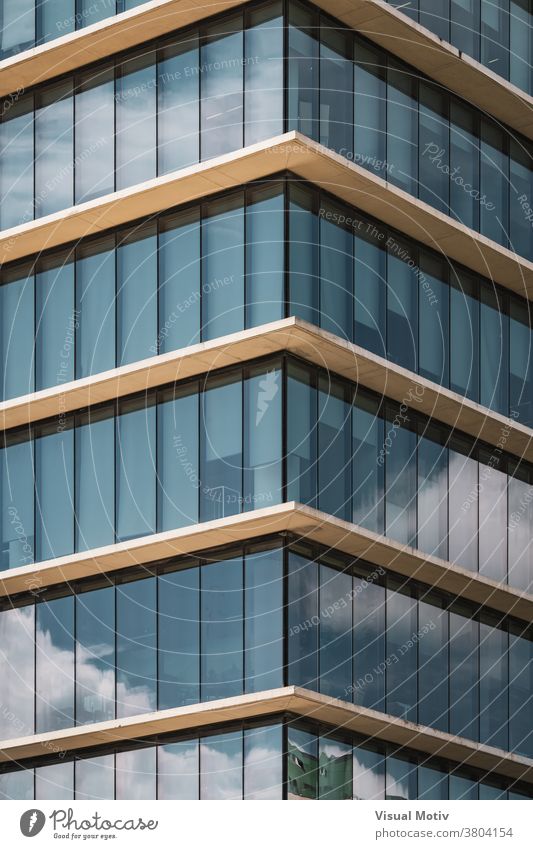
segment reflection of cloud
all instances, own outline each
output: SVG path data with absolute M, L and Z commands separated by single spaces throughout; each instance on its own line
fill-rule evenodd
M 0 615 L 0 679 L 1 683 L 0 700 L 0 739 L 8 739 L 33 733 L 34 729 L 33 710 L 34 694 L 34 610 L 32 606 L 3 611 Z
M 247 753 L 245 768 L 245 799 L 281 799 L 282 773 L 282 756 L 280 750 L 260 745 L 254 745 L 253 749 Z
M 198 762 L 199 756 L 197 739 L 158 747 L 158 799 L 198 799 Z
M 235 739 L 229 739 L 235 735 L 227 735 L 226 740 L 220 739 L 221 738 L 201 741 L 201 799 L 242 799 L 242 745 L 236 744 Z
M 155 792 L 156 750 L 154 747 L 116 753 L 116 800 L 122 800 L 150 800 L 155 799 Z
M 39 718 L 38 731 L 54 730 L 58 727 L 73 725 L 74 673 L 74 643 L 72 638 L 72 648 L 67 649 L 54 645 L 52 636 L 49 630 L 43 630 L 37 626 L 36 637 L 37 654 L 36 659 L 36 713 Z M 64 631 L 60 636 L 65 637 Z

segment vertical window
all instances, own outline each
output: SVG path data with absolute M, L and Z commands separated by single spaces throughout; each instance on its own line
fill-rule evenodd
M 417 632 L 417 605 L 415 599 L 398 591 L 398 589 L 387 589 L 387 610 L 386 657 L 395 656 L 399 658 L 398 662 L 390 665 L 386 670 L 387 712 L 413 722 L 417 722 L 417 655 L 416 644 L 410 649 L 408 644 Z
M 151 51 L 125 60 L 119 67 L 116 82 L 116 136 L 115 140 L 116 152 L 116 189 L 119 190 L 155 177 L 157 167 L 156 124 L 157 90 L 155 52 Z
M 353 750 L 353 798 L 359 800 L 383 800 L 385 796 L 385 757 L 379 752 L 371 749 L 355 746 Z
M 480 292 L 481 299 L 480 313 L 480 401 L 482 405 L 505 415 L 509 413 L 508 383 L 509 367 L 509 318 L 507 313 L 505 296 L 486 283 L 482 282 Z
M 462 271 L 452 268 L 450 279 L 450 389 L 475 401 L 479 401 L 479 301 L 477 295 L 478 287 L 476 278 Z
M 390 61 L 388 71 L 387 100 L 387 126 L 395 129 L 387 134 L 387 159 L 390 170 L 388 178 L 392 183 L 416 196 L 418 152 L 418 110 L 416 77 L 407 69 Z
M 115 772 L 114 767 L 116 758 L 112 754 L 90 758 L 76 759 L 75 764 L 75 800 L 91 800 L 95 799 L 114 800 L 114 792 Z
M 199 584 L 199 568 L 195 567 L 161 575 L 158 579 L 159 587 L 158 637 L 159 660 L 158 665 L 158 709 L 163 710 L 174 707 L 200 702 L 199 669 L 199 607 L 200 603 Z
M 283 548 L 247 555 L 245 559 L 245 692 L 257 692 L 283 686 Z
M 352 487 L 353 522 L 378 533 L 384 533 L 384 458 L 380 453 L 384 443 L 384 421 L 378 414 L 378 403 L 372 399 L 368 398 L 358 392 L 356 401 L 352 408 L 352 456 L 353 460 Z
M 318 507 L 325 512 L 349 520 L 351 512 L 350 496 L 351 492 L 350 447 L 350 408 L 345 399 L 345 388 L 342 383 L 320 376 L 319 381 L 318 406 Z
M 346 743 L 326 737 L 319 737 L 319 760 L 318 764 L 319 786 L 319 798 L 329 800 L 345 800 L 352 799 L 352 746 Z
M 73 205 L 73 143 L 74 139 L 72 83 L 67 81 L 45 89 L 36 96 L 35 129 L 35 217 L 47 215 Z
M 290 291 L 289 304 L 290 313 L 318 326 L 319 319 L 319 238 L 318 221 L 315 208 L 315 195 L 306 189 L 289 184 L 289 248 L 290 252 L 289 271 L 289 287 Z
M 533 732 L 530 719 L 533 704 L 533 643 L 531 639 L 531 634 L 523 633 L 521 627 L 514 627 L 509 636 L 509 742 L 510 750 L 532 758 L 533 748 Z
M 200 342 L 200 224 L 198 207 L 161 219 L 158 246 L 159 278 L 159 347 L 154 344 L 149 348 L 152 354 L 165 353 Z
M 484 235 L 500 244 L 507 246 L 509 199 L 508 169 L 509 163 L 505 135 L 504 131 L 488 120 L 482 119 L 481 123 L 480 164 L 480 232 Z
M 450 725 L 449 730 L 451 734 L 478 740 L 479 730 L 479 623 L 469 618 L 467 611 L 464 615 L 458 608 L 450 612 L 450 649 L 449 653 L 450 671 L 449 689 L 450 707 Z
M 351 158 L 353 142 L 353 66 L 352 62 L 353 44 L 352 32 L 335 29 L 333 24 L 322 18 L 323 22 L 320 29 L 320 143 L 335 151 Z
M 478 570 L 478 462 L 467 454 L 472 448 L 465 443 L 460 442 L 456 436 L 450 442 L 449 453 L 449 490 L 448 494 L 449 528 L 448 544 L 450 562 L 458 564 L 474 572 Z
M 491 197 L 480 198 L 480 161 L 479 118 L 478 113 L 454 98 L 450 100 L 450 168 L 454 178 L 450 180 L 450 213 L 465 225 L 475 230 L 479 230 L 480 207 L 491 203 Z M 436 168 L 439 164 L 439 155 L 428 153 L 429 159 Z
M 210 25 L 201 48 L 201 158 L 203 160 L 241 148 L 243 144 L 243 81 L 244 77 L 243 60 L 243 19 L 240 15 L 222 22 Z
M 61 763 L 35 768 L 35 800 L 72 800 L 74 797 L 74 790 L 73 786 L 74 776 L 74 764 L 71 760 L 70 762 Z
M 449 779 L 449 798 L 452 800 L 477 800 L 478 796 L 478 791 L 477 782 L 466 777 L 451 773 Z
M 5 800 L 34 800 L 34 769 L 20 769 L 15 771 L 0 774 L 0 799 Z
M 510 62 L 509 79 L 513 84 L 530 94 L 532 93 L 532 49 L 533 45 L 532 32 L 532 16 L 533 10 L 528 0 L 510 0 L 510 7 L 509 58 Z
M 114 474 L 115 452 L 115 441 L 114 437 L 115 425 L 113 407 L 94 410 L 96 411 L 81 415 L 75 433 L 75 471 L 76 539 L 75 550 L 80 551 L 114 543 L 115 515 L 115 478 Z
M 320 321 L 322 328 L 351 341 L 353 329 L 353 260 L 352 256 L 353 246 L 352 230 L 338 223 L 346 217 L 339 207 L 327 201 L 322 203 L 319 211 L 320 241 Z
M 1 543 L 2 547 L 0 565 L 2 570 L 30 564 L 35 559 L 34 514 L 34 443 L 23 435 L 16 438 L 11 438 L 5 448 L 0 451 L 1 489 L 1 503 L 2 513 L 1 522 L 2 538 Z
M 317 390 L 312 384 L 312 374 L 305 368 L 288 361 L 287 394 L 287 499 L 315 506 L 317 490 Z
M 320 626 L 320 691 L 332 697 L 344 700 L 351 700 L 352 669 L 352 575 L 322 564 L 318 567 L 320 574 L 320 602 L 319 606 Z M 338 788 L 343 792 L 349 792 L 351 797 L 351 778 L 350 787 Z M 333 795 L 325 798 L 337 798 Z M 333 773 L 337 768 L 332 766 Z
M 289 633 L 288 642 L 288 683 L 294 685 L 318 690 L 318 567 L 314 562 L 291 551 L 289 555 L 288 602 Z
M 298 131 L 312 139 L 319 140 L 319 45 L 316 35 L 318 28 L 317 15 L 309 9 L 294 2 L 289 5 L 288 54 L 288 129 Z
M 420 251 L 420 263 L 418 279 L 419 333 L 418 347 L 419 351 L 419 374 L 445 387 L 449 385 L 449 288 L 447 267 L 444 262 L 424 251 Z
M 448 774 L 440 770 L 424 766 L 418 766 L 418 800 L 446 800 L 449 798 L 448 793 Z
M 116 800 L 150 800 L 156 798 L 156 747 L 151 747 L 120 752 L 116 753 Z
M 245 93 L 244 113 L 246 121 L 245 126 L 245 146 L 283 133 L 283 20 L 281 3 L 269 3 L 249 10 L 247 21 L 248 25 L 244 33 L 245 43 L 244 83 Z
M 42 44 L 67 33 L 75 31 L 75 0 L 36 0 L 37 30 L 37 43 Z M 62 23 L 64 27 L 63 31 L 59 34 L 57 25 L 58 21 Z
M 244 329 L 244 195 L 240 192 L 227 198 L 210 202 L 207 207 L 207 214 L 202 223 L 202 339 L 211 339 Z
M 387 241 L 388 253 L 387 296 L 387 356 L 394 362 L 412 371 L 417 371 L 418 323 L 418 294 L 419 282 L 418 251 L 412 242 L 397 241 L 395 237 L 389 237 Z
M 74 722 L 74 597 L 70 596 L 36 604 L 36 718 L 35 729 L 36 733 L 59 730 L 73 726 Z
M 508 479 L 508 554 L 509 584 L 530 593 L 533 586 L 533 488 L 527 475 L 518 468 L 512 471 L 513 476 Z
M 495 581 L 505 583 L 507 579 L 507 529 L 508 521 L 507 488 L 507 477 L 505 463 L 500 467 L 501 455 L 492 455 L 488 449 L 482 449 L 480 453 L 479 526 L 479 572 Z
M 115 330 L 115 296 L 116 292 L 115 275 L 116 257 L 114 237 L 82 244 L 77 250 L 76 273 L 76 319 L 77 323 L 76 344 L 76 377 L 81 378 L 114 368 L 116 361 Z
M 119 415 L 116 420 L 116 532 L 118 540 L 122 541 L 156 532 L 156 471 L 155 467 L 156 433 L 156 412 L 152 397 L 148 398 L 145 406 L 145 400 L 122 402 Z
M 181 37 L 179 42 L 163 48 L 159 56 L 157 86 L 158 99 L 157 108 L 158 162 L 158 174 L 164 174 L 199 162 L 199 89 L 202 73 L 199 67 L 199 57 L 198 34 L 193 32 Z
M 409 421 L 406 425 L 400 426 L 392 424 L 399 421 L 394 407 L 387 411 L 387 417 L 385 421 L 386 441 L 390 431 L 395 427 L 395 436 L 391 438 L 391 448 L 385 440 L 388 451 L 385 459 L 386 535 L 406 545 L 413 545 L 416 538 L 416 434 L 409 427 Z
M 359 41 L 356 36 L 355 43 L 354 87 L 354 125 L 355 136 L 354 153 L 350 154 L 350 150 L 341 152 L 357 163 L 385 179 L 388 177 L 387 149 L 387 105 L 386 58 L 377 50 Z
M 284 226 L 284 191 L 278 182 L 248 190 L 248 201 L 246 215 L 246 327 L 252 327 L 283 318 L 285 313 L 284 276 L 285 249 Z
M 116 617 L 117 685 L 117 718 L 145 713 L 155 710 L 157 706 L 156 686 L 157 682 L 156 619 L 156 578 L 148 578 L 117 586 Z M 119 796 L 117 775 L 117 799 Z
M 448 614 L 437 599 L 433 600 L 430 596 L 424 596 L 428 601 L 419 601 L 419 621 L 418 630 L 421 635 L 418 642 L 418 670 L 419 682 L 418 723 L 444 731 L 448 731 Z M 416 646 L 409 650 L 416 653 Z
M 508 633 L 498 628 L 495 620 L 480 621 L 480 727 L 479 738 L 481 742 L 504 749 L 508 749 Z
M 288 731 L 287 754 L 287 769 L 288 799 L 318 799 L 318 739 L 314 734 L 289 726 Z
M 155 224 L 147 224 L 121 239 L 117 252 L 117 365 L 124 365 L 152 356 L 156 347 L 157 309 L 157 236 Z
M 6 739 L 29 735 L 34 733 L 34 686 L 35 604 L 22 607 L 3 610 L 0 614 L 0 674 L 2 682 L 2 711 L 0 715 L 0 738 Z
M 75 105 L 76 113 L 75 140 L 75 203 L 82 203 L 114 191 L 115 180 L 114 127 L 115 122 L 114 69 L 108 67 L 82 76 L 77 85 Z
M 75 331 L 78 323 L 74 308 L 74 264 L 64 255 L 41 261 L 40 270 L 36 277 L 36 324 L 35 357 L 36 362 L 35 389 L 39 390 L 71 381 L 74 377 L 75 357 Z
M 509 179 L 510 223 L 509 241 L 511 249 L 522 256 L 530 258 L 533 256 L 533 230 L 531 226 L 530 216 L 522 206 L 524 202 L 530 203 L 533 196 L 533 175 L 532 164 L 533 148 L 525 141 L 509 138 L 509 145 L 510 152 L 509 163 L 510 172 Z
M 17 269 L 8 275 L 4 274 L 4 281 L 0 288 L 0 347 L 2 386 L 1 398 L 5 400 L 34 392 L 34 275 L 24 275 L 23 269 Z
M 419 89 L 419 198 L 442 212 L 448 213 L 450 177 L 449 160 L 450 156 L 448 108 L 449 96 L 435 86 L 421 80 Z M 436 0 L 429 0 L 433 5 Z
M 259 728 L 252 728 L 244 730 L 244 799 L 249 800 L 282 800 L 283 774 L 283 725 L 274 725 L 269 727 Z
M 450 38 L 453 45 L 475 59 L 479 60 L 480 52 L 480 0 L 450 0 L 451 33 Z
M 200 484 L 198 459 L 199 444 L 199 400 L 197 384 L 189 384 L 171 390 L 162 397 L 157 409 L 157 440 L 158 484 L 157 505 L 158 515 L 157 530 L 170 530 L 198 522 L 198 491 Z
M 192 739 L 158 747 L 157 765 L 158 771 L 157 779 L 158 785 L 158 791 L 157 796 L 158 800 L 197 800 L 199 796 L 199 743 L 197 739 Z
M 230 733 L 207 737 L 200 740 L 200 798 L 210 800 L 220 799 L 225 800 L 241 800 L 243 795 L 243 737 L 242 730 Z
M 116 0 L 78 0 L 78 14 L 76 18 L 76 28 L 81 29 L 108 17 L 116 14 Z
M 3 59 L 35 46 L 35 0 L 25 0 L 21 3 L 16 0 L 4 0 L 2 8 L 2 27 L 0 35 L 0 58 Z
M 355 577 L 353 589 L 355 594 L 354 609 L 353 654 L 354 659 L 353 674 L 354 690 L 353 703 L 384 712 L 385 708 L 385 674 L 376 674 L 375 670 L 380 668 L 385 659 L 385 588 L 369 580 Z
M 436 426 L 424 425 L 424 433 L 420 435 L 418 445 L 418 488 L 417 547 L 428 554 L 447 559 L 447 542 L 448 520 L 447 500 L 448 490 L 448 450 L 444 444 L 445 436 Z
M 419 21 L 422 26 L 426 27 L 440 38 L 446 41 L 450 41 L 450 36 L 449 32 L 450 26 L 450 0 L 419 0 Z
M 481 62 L 493 71 L 506 79 L 509 79 L 509 0 L 480 0 L 481 4 Z
M 115 717 L 115 591 L 113 587 L 106 587 L 102 589 L 81 593 L 75 597 L 76 613 L 76 715 L 77 724 L 110 720 Z
M 533 369 L 532 332 L 530 325 L 529 308 L 528 302 L 510 297 L 509 338 L 510 345 L 509 360 L 509 414 L 530 428 L 533 424 Z
M 417 798 L 417 767 L 413 762 L 397 757 L 387 757 L 386 796 L 387 800 L 407 801 Z
M 201 448 L 200 473 L 201 489 L 200 520 L 205 521 L 237 514 L 242 511 L 242 381 L 233 377 L 221 377 L 210 380 L 201 397 Z
M 42 429 L 40 437 L 36 439 L 35 446 L 36 481 L 36 560 L 45 560 L 72 553 L 74 549 L 74 433 L 71 419 L 62 423 L 62 429 L 53 424 Z
M 358 226 L 355 232 L 354 293 L 355 324 L 354 331 L 354 340 L 356 344 L 382 357 L 387 357 L 386 332 L 386 308 L 387 252 L 384 247 L 383 240 L 385 232 L 368 220 L 363 228 Z
M 21 97 L 16 103 L 11 105 L 9 111 L 3 115 L 0 125 L 0 146 L 2 153 L 0 160 L 0 220 L 1 230 L 34 220 L 34 100 L 32 95 Z
M 202 566 L 201 579 L 201 642 L 202 648 L 201 663 L 202 701 L 240 695 L 243 691 L 243 564 L 241 557 Z

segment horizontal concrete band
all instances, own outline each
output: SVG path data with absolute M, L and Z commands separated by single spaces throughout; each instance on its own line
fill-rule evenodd
M 126 223 L 202 197 L 286 170 L 332 193 L 342 200 L 442 253 L 475 271 L 526 297 L 533 297 L 533 263 L 502 247 L 340 155 L 296 132 L 292 131 L 236 151 L 67 209 L 22 225 L 0 232 L 0 264 L 22 258 Z M 355 230 L 359 225 L 355 218 L 350 224 Z
M 417 580 L 474 603 L 487 606 L 503 614 L 510 614 L 528 623 L 533 622 L 533 596 L 412 548 L 310 507 L 293 502 L 281 504 L 153 535 L 13 569 L 0 573 L 0 596 L 5 598 L 17 593 L 30 592 L 37 596 L 42 589 L 96 575 L 107 574 L 140 565 L 148 566 L 163 559 L 201 553 L 223 546 L 242 544 L 273 534 L 287 532 L 302 540 L 311 541 Z
M 291 317 L 135 363 L 90 377 L 70 382 L 0 404 L 0 428 L 7 429 L 61 415 L 96 404 L 184 379 L 207 374 L 216 369 L 244 363 L 255 358 L 286 351 L 372 390 L 492 445 L 502 447 L 520 457 L 533 461 L 533 430 L 488 409 L 432 382 L 298 318 Z
M 380 0 L 315 0 L 316 5 L 445 86 L 451 89 L 471 103 L 533 139 L 533 98 L 474 60 Z M 211 15 L 243 5 L 244 0 L 153 0 L 130 11 L 112 17 L 19 54 L 0 63 L 0 95 L 6 95 L 32 86 L 172 31 L 200 21 Z
M 458 763 L 518 780 L 533 780 L 533 760 L 406 721 L 402 719 L 325 696 L 303 688 L 290 686 L 273 690 L 141 715 L 130 718 L 105 722 L 0 742 L 0 761 L 5 762 L 62 752 L 78 752 L 97 745 L 122 743 L 152 735 L 181 731 L 198 730 L 217 723 L 254 719 L 286 711 L 336 728 L 354 732 L 371 738 L 414 749 L 425 754 L 446 758 Z

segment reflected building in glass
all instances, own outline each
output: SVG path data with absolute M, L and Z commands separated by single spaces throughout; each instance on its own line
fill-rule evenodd
M 0 799 L 114 799 L 533 799 L 533 374 L 530 300 L 533 294 L 533 131 L 524 106 L 531 89 L 531 8 L 518 0 L 474 4 L 416 1 L 407 8 L 365 0 L 397 35 L 388 39 L 358 23 L 362 0 L 327 7 L 298 0 L 238 3 L 228 12 L 170 10 L 171 3 L 0 1 L 0 412 Z M 456 75 L 451 89 L 423 58 L 436 33 Z M 493 115 L 480 94 L 464 95 L 472 72 L 495 105 Z M 399 44 L 412 39 L 416 66 L 407 64 Z

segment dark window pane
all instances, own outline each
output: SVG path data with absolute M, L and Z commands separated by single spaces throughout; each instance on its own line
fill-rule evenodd
M 481 621 L 480 629 L 480 742 L 504 749 L 508 746 L 508 633 Z
M 387 621 L 386 656 L 399 659 L 389 665 L 386 671 L 387 693 L 387 712 L 413 722 L 417 722 L 417 643 L 411 639 L 417 632 L 417 606 L 414 599 L 393 590 L 387 590 Z M 387 791 L 389 798 L 391 794 Z
M 287 499 L 315 506 L 317 490 L 317 393 L 311 382 L 312 378 L 308 370 L 289 361 L 288 368 L 287 395 Z
M 307 190 L 297 186 L 289 185 L 289 248 L 290 252 L 289 285 L 290 290 L 289 305 L 289 313 L 319 326 L 319 233 L 318 220 L 314 206 L 314 196 Z
M 344 386 L 336 381 L 321 377 L 319 381 L 318 440 L 319 461 L 318 466 L 318 507 L 325 512 L 349 520 L 351 513 L 350 492 L 351 488 L 350 437 L 350 407 L 345 400 Z
M 36 391 L 73 380 L 74 376 L 74 343 L 75 329 L 78 323 L 74 310 L 74 264 L 64 256 L 43 262 L 42 269 L 36 276 L 36 334 L 35 349 L 36 371 Z
M 74 497 L 74 432 L 72 428 L 67 429 L 64 420 L 61 427 L 55 427 L 36 440 L 35 449 L 36 477 L 36 560 L 44 560 L 72 553 L 74 549 L 74 517 L 73 513 Z
M 117 586 L 117 717 L 124 717 L 148 712 L 156 709 L 157 656 L 156 647 L 156 578 L 149 578 Z M 117 775 L 117 798 L 119 798 Z M 120 798 L 129 798 L 123 794 Z
M 130 402 L 129 406 L 125 404 L 116 421 L 116 512 L 117 537 L 120 541 L 156 532 L 156 484 L 155 463 L 156 411 L 153 405 L 139 407 L 138 402 Z
M 76 499 L 76 552 L 113 543 L 115 522 L 114 510 L 115 500 L 114 462 L 115 452 L 113 409 L 105 408 L 92 414 L 90 419 L 84 418 L 76 430 L 75 441 L 76 460 L 75 473 Z
M 436 604 L 419 601 L 418 648 L 419 686 L 418 723 L 444 731 L 448 731 L 448 613 Z M 410 650 L 416 653 L 416 646 Z
M 0 124 L 0 145 L 2 152 L 0 167 L 0 219 L 1 229 L 6 229 L 33 220 L 34 214 L 33 196 L 34 192 L 34 128 L 33 95 L 22 98 L 10 108 Z
M 156 342 L 157 314 L 157 240 L 155 225 L 148 225 L 138 229 L 133 235 L 121 239 L 117 254 L 117 365 L 125 365 L 151 356 Z
M 479 624 L 471 619 L 450 611 L 450 733 L 477 740 L 479 732 L 479 673 L 478 660 L 479 638 Z
M 34 388 L 34 275 L 24 276 L 21 271 L 20 279 L 13 278 L 0 287 L 0 347 L 2 387 L 1 398 L 6 400 L 33 392 Z
M 320 564 L 320 603 L 319 607 L 320 623 L 320 691 L 334 698 L 351 700 L 352 664 L 352 581 L 351 575 Z M 351 796 L 351 786 L 349 791 Z
M 27 441 L 15 442 L 1 450 L 1 468 L 2 484 L 1 488 L 2 510 L 2 536 L 1 569 L 8 569 L 34 562 L 35 545 L 34 528 L 34 464 L 33 442 Z
M 356 39 L 355 46 L 354 86 L 355 90 L 354 107 L 355 139 L 354 153 L 347 151 L 342 154 L 385 179 L 388 175 L 389 168 L 386 158 L 387 139 L 386 130 L 387 98 L 386 73 L 386 59 L 381 53 Z
M 289 557 L 288 600 L 288 683 L 317 690 L 318 686 L 318 571 L 317 564 L 291 551 Z
M 248 25 L 245 31 L 245 95 L 244 112 L 246 120 L 245 127 L 245 144 L 248 145 L 283 133 L 283 23 L 281 3 L 269 3 L 265 5 L 250 9 L 248 15 Z
M 159 250 L 159 353 L 164 353 L 198 343 L 200 339 L 200 233 L 199 211 L 197 207 L 160 220 Z M 158 354 L 158 347 L 154 345 L 149 349 L 152 354 Z
M 219 699 L 241 694 L 243 690 L 243 565 L 241 558 L 202 566 L 201 579 L 201 640 L 202 650 L 201 665 L 201 700 Z
M 245 561 L 245 692 L 256 692 L 283 686 L 283 548 L 247 555 Z
M 339 222 L 346 217 L 344 211 L 332 203 L 322 203 L 319 211 L 320 225 L 320 321 L 323 328 L 336 335 L 351 340 L 353 328 L 353 296 L 352 292 L 353 280 L 353 240 L 351 228 L 341 226 Z
M 383 419 L 379 417 L 376 403 L 364 397 L 358 397 L 353 407 L 352 421 L 353 493 L 353 522 L 378 533 L 382 533 L 384 528 L 384 456 L 381 452 L 384 444 L 384 426 Z
M 198 498 L 199 476 L 198 457 L 199 401 L 197 385 L 192 384 L 172 392 L 171 400 L 159 404 L 157 409 L 158 513 L 158 530 L 170 530 L 198 522 Z
M 355 595 L 353 648 L 354 656 L 353 686 L 354 690 L 353 703 L 381 711 L 385 711 L 385 588 L 363 579 L 354 578 L 353 590 Z
M 158 706 L 159 710 L 200 702 L 199 635 L 200 596 L 199 591 L 199 567 L 162 575 L 158 578 L 159 586 L 158 644 L 159 653 L 158 668 Z
M 319 105 L 319 44 L 315 34 L 317 23 L 315 15 L 312 11 L 293 2 L 289 5 L 288 62 L 288 129 L 296 130 L 317 141 L 319 137 L 319 123 L 318 119 Z
M 320 143 L 333 150 L 346 156 L 352 152 L 353 124 L 353 81 L 352 48 L 353 40 L 352 33 L 336 30 L 327 21 L 322 24 L 320 31 L 320 138 Z
M 271 186 L 261 187 L 249 191 L 246 218 L 246 326 L 251 327 L 284 318 L 284 268 L 285 254 L 284 231 L 284 194 L 279 184 L 275 183 Z
M 266 372 L 258 368 L 254 368 L 244 383 L 245 424 L 244 435 L 244 510 L 250 510 L 262 508 L 282 501 L 282 373 L 280 369 L 273 368 Z
M 200 520 L 205 521 L 237 514 L 242 510 L 242 381 L 221 378 L 213 381 L 201 396 L 201 453 L 200 468 L 201 490 Z
M 417 768 L 415 764 L 409 761 L 396 757 L 389 756 L 387 760 L 386 799 L 403 801 L 417 799 Z
M 211 339 L 244 329 L 244 200 L 242 192 L 238 194 L 222 200 L 212 201 L 208 206 L 208 215 L 203 219 L 202 228 L 202 339 Z
M 116 294 L 115 279 L 115 239 L 112 237 L 103 241 L 92 242 L 78 249 L 76 267 L 76 304 L 78 329 L 76 336 L 76 378 L 84 377 L 114 368 L 116 363 L 115 342 L 115 298 Z

